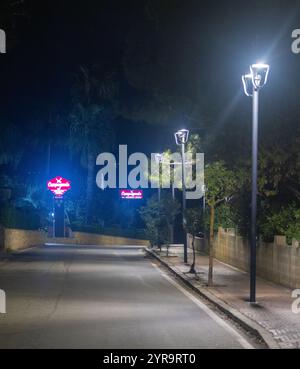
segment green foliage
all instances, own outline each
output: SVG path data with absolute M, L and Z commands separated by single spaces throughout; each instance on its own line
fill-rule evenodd
M 271 147 L 264 147 L 259 153 L 259 167 L 258 186 L 260 195 L 265 198 L 277 198 L 284 194 L 285 200 L 290 201 L 296 200 L 300 202 L 300 170 L 299 137 L 297 137 L 292 139 L 289 145 L 282 145 L 276 144 Z
M 205 176 L 206 196 L 206 200 L 209 206 L 215 206 L 224 201 L 229 201 L 234 194 L 238 192 L 239 189 L 242 184 L 242 177 L 239 178 L 235 172 L 227 168 L 223 161 L 217 161 L 210 164 L 207 164 L 205 168 Z
M 163 243 L 170 243 L 171 233 L 171 227 L 175 220 L 176 215 L 179 213 L 180 206 L 176 200 L 173 200 L 171 196 L 163 194 L 161 197 L 161 201 L 159 202 L 156 195 L 148 200 L 146 205 L 140 209 L 140 214 L 145 224 L 145 228 L 146 234 L 152 246 L 156 245 L 160 247 Z
M 104 151 L 111 149 L 111 145 L 107 144 L 112 142 L 114 135 L 111 126 L 111 118 L 110 111 L 105 106 L 97 104 L 92 104 L 84 107 L 81 103 L 76 104 L 70 116 L 70 145 L 71 153 L 76 153 L 77 151 L 80 155 L 81 164 L 86 168 L 88 164 L 88 155 L 91 154 L 95 156 L 97 155 L 100 148 Z
M 188 208 L 190 209 L 186 209 L 185 218 L 185 228 L 186 232 L 195 235 L 200 232 L 203 231 L 204 226 L 203 221 L 203 214 L 202 209 L 198 208 Z
M 94 180 L 94 174 L 96 159 L 99 152 L 112 151 L 114 140 L 114 132 L 112 122 L 115 116 L 115 108 L 114 99 L 117 90 L 112 75 L 108 74 L 103 75 L 99 78 L 99 72 L 95 68 L 91 69 L 84 67 L 80 67 L 80 70 L 75 79 L 72 91 L 73 99 L 71 112 L 69 115 L 69 146 L 71 155 L 78 154 L 82 167 L 87 169 L 86 178 L 86 184 L 85 223 L 91 223 L 92 219 L 92 202 L 95 185 Z
M 16 208 L 16 207 L 9 205 L 1 207 L 0 214 L 0 224 L 5 227 L 12 228 L 34 230 L 38 229 L 41 225 L 39 211 L 33 207 Z
M 160 214 L 158 201 L 156 197 L 153 197 L 147 201 L 147 205 L 143 207 L 140 209 L 140 213 L 141 217 L 145 224 L 145 228 L 146 236 L 149 239 L 151 246 L 157 245 L 161 243 L 159 232 L 159 214 Z
M 235 207 L 231 204 L 225 202 L 216 207 L 215 212 L 215 216 L 214 229 L 215 233 L 217 231 L 219 227 L 223 227 L 224 229 L 229 228 L 236 228 L 238 223 L 238 215 L 237 215 Z M 205 215 L 205 228 L 209 230 L 209 224 L 210 220 L 209 213 L 208 210 Z
M 236 208 L 233 204 L 225 202 L 218 205 L 215 210 L 215 214 L 214 231 L 217 232 L 219 227 L 223 227 L 224 229 L 229 228 L 236 228 L 241 229 L 239 228 L 240 220 L 239 215 Z M 206 230 L 208 230 L 210 225 L 210 218 L 209 209 L 207 209 L 204 215 L 203 219 L 203 223 Z
M 270 209 L 264 214 L 259 223 L 259 227 L 260 233 L 265 241 L 272 242 L 274 235 L 282 235 L 286 236 L 289 243 L 291 242 L 292 238 L 297 238 L 295 239 L 300 240 L 300 209 L 294 204 L 289 204 L 289 205 L 282 207 L 278 210 Z
M 14 169 L 16 169 L 19 164 L 24 153 L 24 148 L 22 145 L 22 135 L 19 128 L 14 124 L 8 122 L 7 121 L 5 125 L 1 123 L 0 147 L 1 148 L 0 153 L 0 166 L 6 165 Z
M 198 153 L 204 152 L 203 143 L 204 140 L 197 134 L 191 134 L 190 133 L 188 142 L 186 146 L 187 146 L 187 150 L 185 151 L 192 153 L 194 156 L 197 152 Z

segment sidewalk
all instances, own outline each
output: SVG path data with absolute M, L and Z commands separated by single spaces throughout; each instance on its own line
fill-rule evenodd
M 300 314 L 292 313 L 291 306 L 294 300 L 291 295 L 293 290 L 291 290 L 259 278 L 257 280 L 257 296 L 258 306 L 251 306 L 247 301 L 249 294 L 249 275 L 246 273 L 216 260 L 214 264 L 214 287 L 210 288 L 207 287 L 208 257 L 203 255 L 197 255 L 196 260 L 196 269 L 198 273 L 197 277 L 188 273 L 190 267 L 184 264 L 182 255 L 172 255 L 166 258 L 166 253 L 155 250 L 155 254 L 177 274 L 186 280 L 199 290 L 212 295 L 223 302 L 226 306 L 250 321 L 259 325 L 261 331 L 267 331 L 279 348 L 300 348 Z M 188 257 L 190 263 L 193 255 L 189 253 Z

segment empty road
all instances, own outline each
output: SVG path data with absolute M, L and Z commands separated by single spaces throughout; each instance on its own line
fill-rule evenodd
M 233 348 L 252 348 L 253 343 L 227 322 L 220 318 L 197 298 L 155 265 L 142 249 L 134 247 L 53 246 L 37 248 L 14 254 L 7 262 L 0 262 L 0 288 L 6 292 L 7 304 L 7 314 L 0 314 L 0 348 L 103 348 L 107 349 L 132 348 L 166 349 Z

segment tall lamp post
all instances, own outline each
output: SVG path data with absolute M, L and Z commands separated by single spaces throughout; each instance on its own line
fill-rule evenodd
M 157 153 L 155 154 L 155 158 L 156 164 L 157 162 L 159 166 L 158 175 L 158 200 L 160 203 L 161 197 L 161 179 L 160 170 L 160 166 L 163 161 L 163 154 L 161 153 Z
M 252 97 L 252 180 L 251 203 L 251 219 L 250 242 L 250 303 L 256 303 L 256 260 L 257 238 L 257 229 L 256 225 L 257 209 L 257 171 L 258 125 L 259 97 L 259 90 L 266 84 L 269 72 L 269 65 L 260 63 L 258 64 L 254 64 L 250 66 L 250 73 L 242 76 L 242 80 L 245 94 Z
M 174 134 L 175 136 L 175 140 L 177 145 L 181 146 L 182 164 L 182 221 L 183 229 L 184 231 L 186 220 L 185 221 L 186 200 L 186 180 L 185 159 L 185 144 L 187 143 L 189 134 L 189 130 L 185 129 L 181 129 Z M 184 263 L 187 263 L 187 245 L 186 238 L 185 236 L 183 241 L 184 245 Z M 185 235 L 185 230 L 184 233 Z

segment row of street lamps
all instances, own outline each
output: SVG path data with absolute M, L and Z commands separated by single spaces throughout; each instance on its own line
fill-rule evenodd
M 184 263 L 188 263 L 187 241 L 185 235 L 185 231 L 184 231 L 186 223 L 185 213 L 186 211 L 186 180 L 185 159 L 185 146 L 188 141 L 189 135 L 189 130 L 185 129 L 182 129 L 174 133 L 175 139 L 175 141 L 178 146 L 181 146 L 181 153 L 182 159 L 181 157 L 182 171 L 182 224 L 184 236 L 183 240 L 184 250 Z
M 185 157 L 185 146 L 188 141 L 189 135 L 189 130 L 185 129 L 181 129 L 174 133 L 175 141 L 177 145 L 181 146 L 181 154 L 182 176 L 182 225 L 184 230 L 186 221 L 185 217 L 186 207 L 186 180 Z M 187 263 L 187 244 L 185 236 L 183 240 L 184 250 L 184 263 Z M 158 152 L 155 156 L 156 162 L 160 165 L 163 161 L 163 154 Z M 159 176 L 158 197 L 159 202 L 161 198 L 161 184 L 160 173 Z M 172 184 L 172 196 L 174 200 L 174 196 L 174 184 Z M 177 162 L 172 164 L 178 164 Z
M 256 260 L 257 238 L 257 229 L 256 225 L 257 215 L 257 173 L 258 131 L 258 119 L 259 97 L 259 91 L 267 82 L 269 71 L 269 64 L 259 63 L 250 66 L 250 73 L 243 75 L 242 79 L 245 95 L 252 97 L 252 179 L 251 202 L 250 253 L 250 303 L 256 303 Z M 175 140 L 177 145 L 181 146 L 182 183 L 182 224 L 185 228 L 186 192 L 186 181 L 185 158 L 185 146 L 188 141 L 189 135 L 189 130 L 185 129 L 181 129 L 175 133 Z M 184 263 L 187 263 L 187 243 L 184 238 Z M 156 159 L 158 163 L 162 163 L 163 159 L 163 154 L 157 154 Z M 161 187 L 159 183 L 158 196 L 160 201 Z

